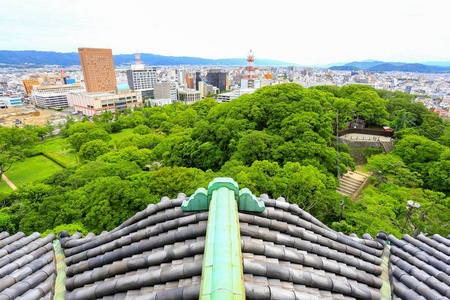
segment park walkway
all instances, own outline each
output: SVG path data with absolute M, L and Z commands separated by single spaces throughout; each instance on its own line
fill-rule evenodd
M 6 176 L 5 174 L 2 174 L 2 179 L 14 190 L 18 189 L 17 188 Z

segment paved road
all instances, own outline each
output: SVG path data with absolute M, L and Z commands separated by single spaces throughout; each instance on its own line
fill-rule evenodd
M 2 175 L 2 179 L 14 190 L 18 189 L 17 188 L 3 173 Z

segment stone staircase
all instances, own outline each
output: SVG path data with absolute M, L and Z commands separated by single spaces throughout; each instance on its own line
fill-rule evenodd
M 354 201 L 360 194 L 362 190 L 366 185 L 370 176 L 366 174 L 359 172 L 352 172 L 350 171 L 342 176 L 340 179 L 341 188 L 337 187 L 337 192 L 350 197 Z
M 394 148 L 393 142 L 391 141 L 380 141 L 381 144 L 383 148 L 385 153 L 387 154 L 393 150 Z

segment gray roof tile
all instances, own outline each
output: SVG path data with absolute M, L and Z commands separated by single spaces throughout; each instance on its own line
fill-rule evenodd
M 52 234 L 42 239 L 37 232 L 27 237 L 20 232 L 12 236 L 4 233 L 0 234 L 0 295 L 0 299 L 39 299 L 44 298 L 48 295 L 51 296 L 52 285 L 54 281 L 55 259 L 52 242 L 56 237 Z
M 390 261 L 393 266 L 391 274 L 394 276 L 393 286 L 395 295 L 404 299 L 420 299 L 418 295 L 422 298 L 427 299 L 450 299 L 450 291 L 449 260 L 447 254 L 450 250 L 443 238 L 438 235 L 434 235 L 431 239 L 421 234 L 416 239 L 408 235 L 404 235 L 400 241 L 392 236 L 388 236 L 392 244 Z

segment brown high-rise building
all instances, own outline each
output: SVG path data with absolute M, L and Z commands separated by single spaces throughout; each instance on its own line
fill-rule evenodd
M 186 74 L 186 83 L 188 88 L 191 89 L 195 89 L 195 84 L 194 77 L 192 75 L 188 74 Z
M 35 79 L 24 79 L 26 80 L 22 80 L 23 85 L 25 90 L 26 95 L 28 96 L 32 91 L 32 86 L 35 85 L 40 85 L 40 82 Z
M 84 78 L 87 93 L 88 92 L 107 92 L 115 90 L 116 82 L 116 77 L 112 52 L 112 49 L 90 48 L 78 48 L 79 55 Z

